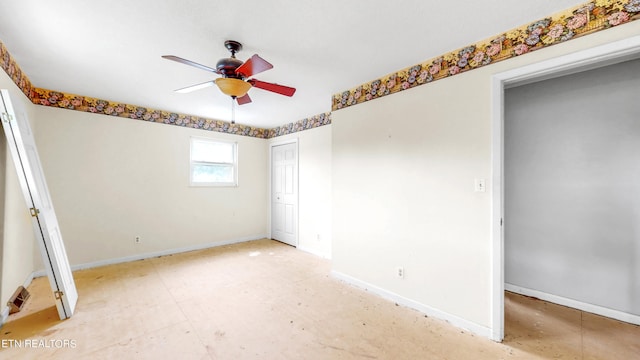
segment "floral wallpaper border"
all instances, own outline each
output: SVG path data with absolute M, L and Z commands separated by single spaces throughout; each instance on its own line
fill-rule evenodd
M 128 104 L 112 102 L 105 100 L 59 92 L 45 89 L 35 88 L 32 92 L 31 100 L 36 104 L 46 106 L 119 117 L 191 128 L 230 134 L 261 138 L 266 138 L 269 131 L 265 129 L 230 123 L 225 121 L 208 119 L 196 116 L 159 110 Z
M 34 104 L 65 109 L 153 122 L 217 132 L 266 139 L 330 124 L 330 113 L 324 113 L 300 120 L 296 122 L 271 129 L 266 129 L 199 117 L 154 109 L 78 95 L 34 87 L 8 51 L 5 45 L 0 40 L 0 47 L 1 67 L 21 90 Z
M 332 95 L 332 110 L 334 111 L 392 94 L 481 67 L 486 65 L 518 56 L 591 33 L 623 24 L 640 18 L 640 0 L 595 0 L 534 22 L 481 42 L 471 45 L 388 75 L 352 89 Z
M 24 74 L 11 55 L 4 44 L 0 40 L 0 55 L 1 61 L 0 66 L 12 80 L 21 90 L 30 100 L 33 87 L 28 77 Z
M 329 112 L 320 114 L 278 127 L 269 130 L 268 138 L 273 138 L 302 131 L 307 130 L 318 127 L 331 124 L 331 113 Z

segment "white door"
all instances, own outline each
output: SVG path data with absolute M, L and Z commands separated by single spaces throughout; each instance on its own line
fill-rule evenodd
M 17 171 L 21 188 L 31 215 L 34 228 L 55 300 L 60 319 L 65 319 L 71 317 L 74 311 L 78 296 L 55 213 L 48 190 L 29 123 L 25 113 L 23 109 L 14 108 L 9 98 L 9 92 L 3 88 L 0 93 L 2 98 L 2 123 L 7 140 L 7 144 Z
M 297 246 L 297 144 L 295 143 L 273 146 L 271 155 L 272 189 L 271 195 L 272 213 L 271 235 L 272 239 L 278 240 L 293 246 Z

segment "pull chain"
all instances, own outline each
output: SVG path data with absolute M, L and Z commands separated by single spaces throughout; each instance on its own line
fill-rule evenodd
M 235 124 L 235 97 L 231 97 L 232 101 L 232 113 L 231 124 Z

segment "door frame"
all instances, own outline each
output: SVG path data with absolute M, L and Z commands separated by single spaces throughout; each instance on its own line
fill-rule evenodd
M 491 339 L 500 342 L 504 337 L 504 230 L 503 226 L 504 208 L 504 89 L 571 74 L 578 72 L 597 68 L 633 59 L 640 57 L 640 36 L 635 36 L 630 38 L 609 43 L 537 63 L 493 75 L 491 81 L 491 88 L 492 102 L 491 106 L 492 128 L 492 155 L 491 243 L 491 256 L 492 260 L 491 281 Z
M 295 211 L 295 247 L 299 247 L 299 139 L 297 137 L 289 139 L 269 143 L 269 170 L 268 193 L 269 198 L 268 205 L 268 228 L 269 238 L 272 239 L 272 211 L 273 203 L 272 205 L 273 193 L 272 183 L 273 175 L 273 161 L 272 156 L 273 148 L 278 146 L 291 144 L 295 144 L 295 153 L 296 157 L 295 161 L 296 167 L 294 174 L 296 179 L 294 187 L 295 191 L 296 206 Z

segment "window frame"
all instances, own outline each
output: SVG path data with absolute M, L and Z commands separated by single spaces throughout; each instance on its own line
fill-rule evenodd
M 189 184 L 193 187 L 238 187 L 238 142 L 211 138 L 191 136 L 189 144 Z M 219 144 L 232 144 L 233 158 L 232 162 L 221 162 L 199 161 L 193 161 L 193 148 L 195 142 L 201 142 Z M 232 167 L 233 175 L 233 180 L 229 182 L 206 182 L 194 181 L 194 165 L 224 165 Z

